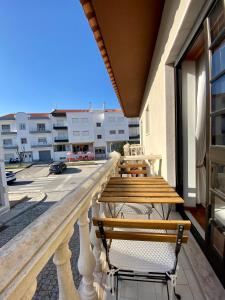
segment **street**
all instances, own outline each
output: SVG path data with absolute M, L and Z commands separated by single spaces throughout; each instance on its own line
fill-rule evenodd
M 69 192 L 75 188 L 93 172 L 98 168 L 99 168 L 100 164 L 94 165 L 69 166 L 62 174 L 49 174 L 49 165 L 44 165 L 38 166 L 34 165 L 29 168 L 23 170 L 16 175 L 17 179 L 15 182 L 8 186 L 9 193 L 20 193 L 25 194 L 43 192 L 47 194 L 47 198 L 46 201 L 58 201 Z

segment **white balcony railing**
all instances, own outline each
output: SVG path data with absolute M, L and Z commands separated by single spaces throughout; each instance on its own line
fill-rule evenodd
M 32 142 L 31 145 L 32 148 L 37 147 L 51 147 L 52 145 L 52 143 L 47 141 L 43 142 Z
M 51 133 L 51 131 L 52 131 L 50 127 L 41 128 L 35 127 L 29 129 L 30 133 Z
M 144 146 L 143 146 L 139 144 L 132 144 L 126 143 L 123 148 L 124 152 L 124 156 L 133 156 L 144 155 Z
M 96 287 L 94 284 L 94 270 L 98 271 L 102 271 L 101 250 L 101 243 L 95 236 L 95 230 L 93 226 L 92 230 L 89 238 L 89 226 L 88 211 L 90 206 L 92 206 L 92 216 L 99 216 L 99 205 L 96 201 L 100 195 L 108 181 L 115 171 L 117 163 L 120 157 L 119 153 L 112 153 L 111 158 L 100 168 L 85 180 L 81 185 L 66 196 L 31 224 L 13 239 L 3 246 L 0 250 L 0 299 L 32 299 L 36 289 L 37 283 L 37 277 L 52 255 L 55 255 L 53 260 L 57 270 L 59 293 L 59 299 L 78 300 L 94 300 L 98 299 Z M 73 280 L 70 261 L 71 253 L 68 244 L 73 233 L 74 224 L 78 221 L 80 236 L 80 255 L 78 261 L 78 268 L 80 273 L 83 277 L 80 284 L 79 293 L 76 289 Z M 91 244 L 94 246 L 92 251 Z
M 2 135 L 6 135 L 17 134 L 17 130 L 11 129 L 3 129 L 1 132 Z

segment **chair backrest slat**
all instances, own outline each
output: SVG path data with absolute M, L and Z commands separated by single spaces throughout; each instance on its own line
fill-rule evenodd
M 104 234 L 106 239 L 113 239 L 124 240 L 143 241 L 163 242 L 172 243 L 176 243 L 177 239 L 177 235 L 176 234 L 158 233 L 135 232 L 129 231 L 123 231 L 105 230 Z M 188 236 L 184 235 L 182 239 L 182 243 L 187 243 L 188 239 Z M 99 230 L 96 231 L 96 236 L 101 239 L 101 235 Z
M 191 221 L 181 220 L 150 220 L 130 219 L 110 218 L 93 218 L 93 225 L 98 226 L 100 221 L 104 227 L 125 228 L 147 229 L 151 229 L 172 230 L 177 230 L 179 225 L 183 225 L 184 226 L 184 230 L 190 230 L 191 225 Z

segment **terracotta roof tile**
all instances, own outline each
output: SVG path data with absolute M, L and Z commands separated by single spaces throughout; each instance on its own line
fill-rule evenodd
M 6 114 L 8 115 L 4 115 L 0 117 L 0 120 L 15 119 L 15 114 Z
M 29 113 L 27 114 L 31 117 L 36 117 L 34 118 L 41 117 L 49 117 L 49 113 Z

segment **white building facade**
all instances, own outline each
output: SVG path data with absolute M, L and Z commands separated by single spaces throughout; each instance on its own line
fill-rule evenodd
M 66 159 L 68 152 L 78 153 L 79 152 L 93 152 L 96 159 L 101 158 L 106 158 L 111 151 L 118 150 L 122 142 L 138 142 L 139 138 L 139 123 L 137 118 L 127 119 L 120 110 L 104 109 L 106 110 L 55 110 L 50 113 L 27 113 L 19 112 L 15 114 L 10 114 L 0 117 L 0 129 L 4 155 L 4 160 L 8 162 L 22 155 L 25 162 L 40 161 L 62 160 Z

